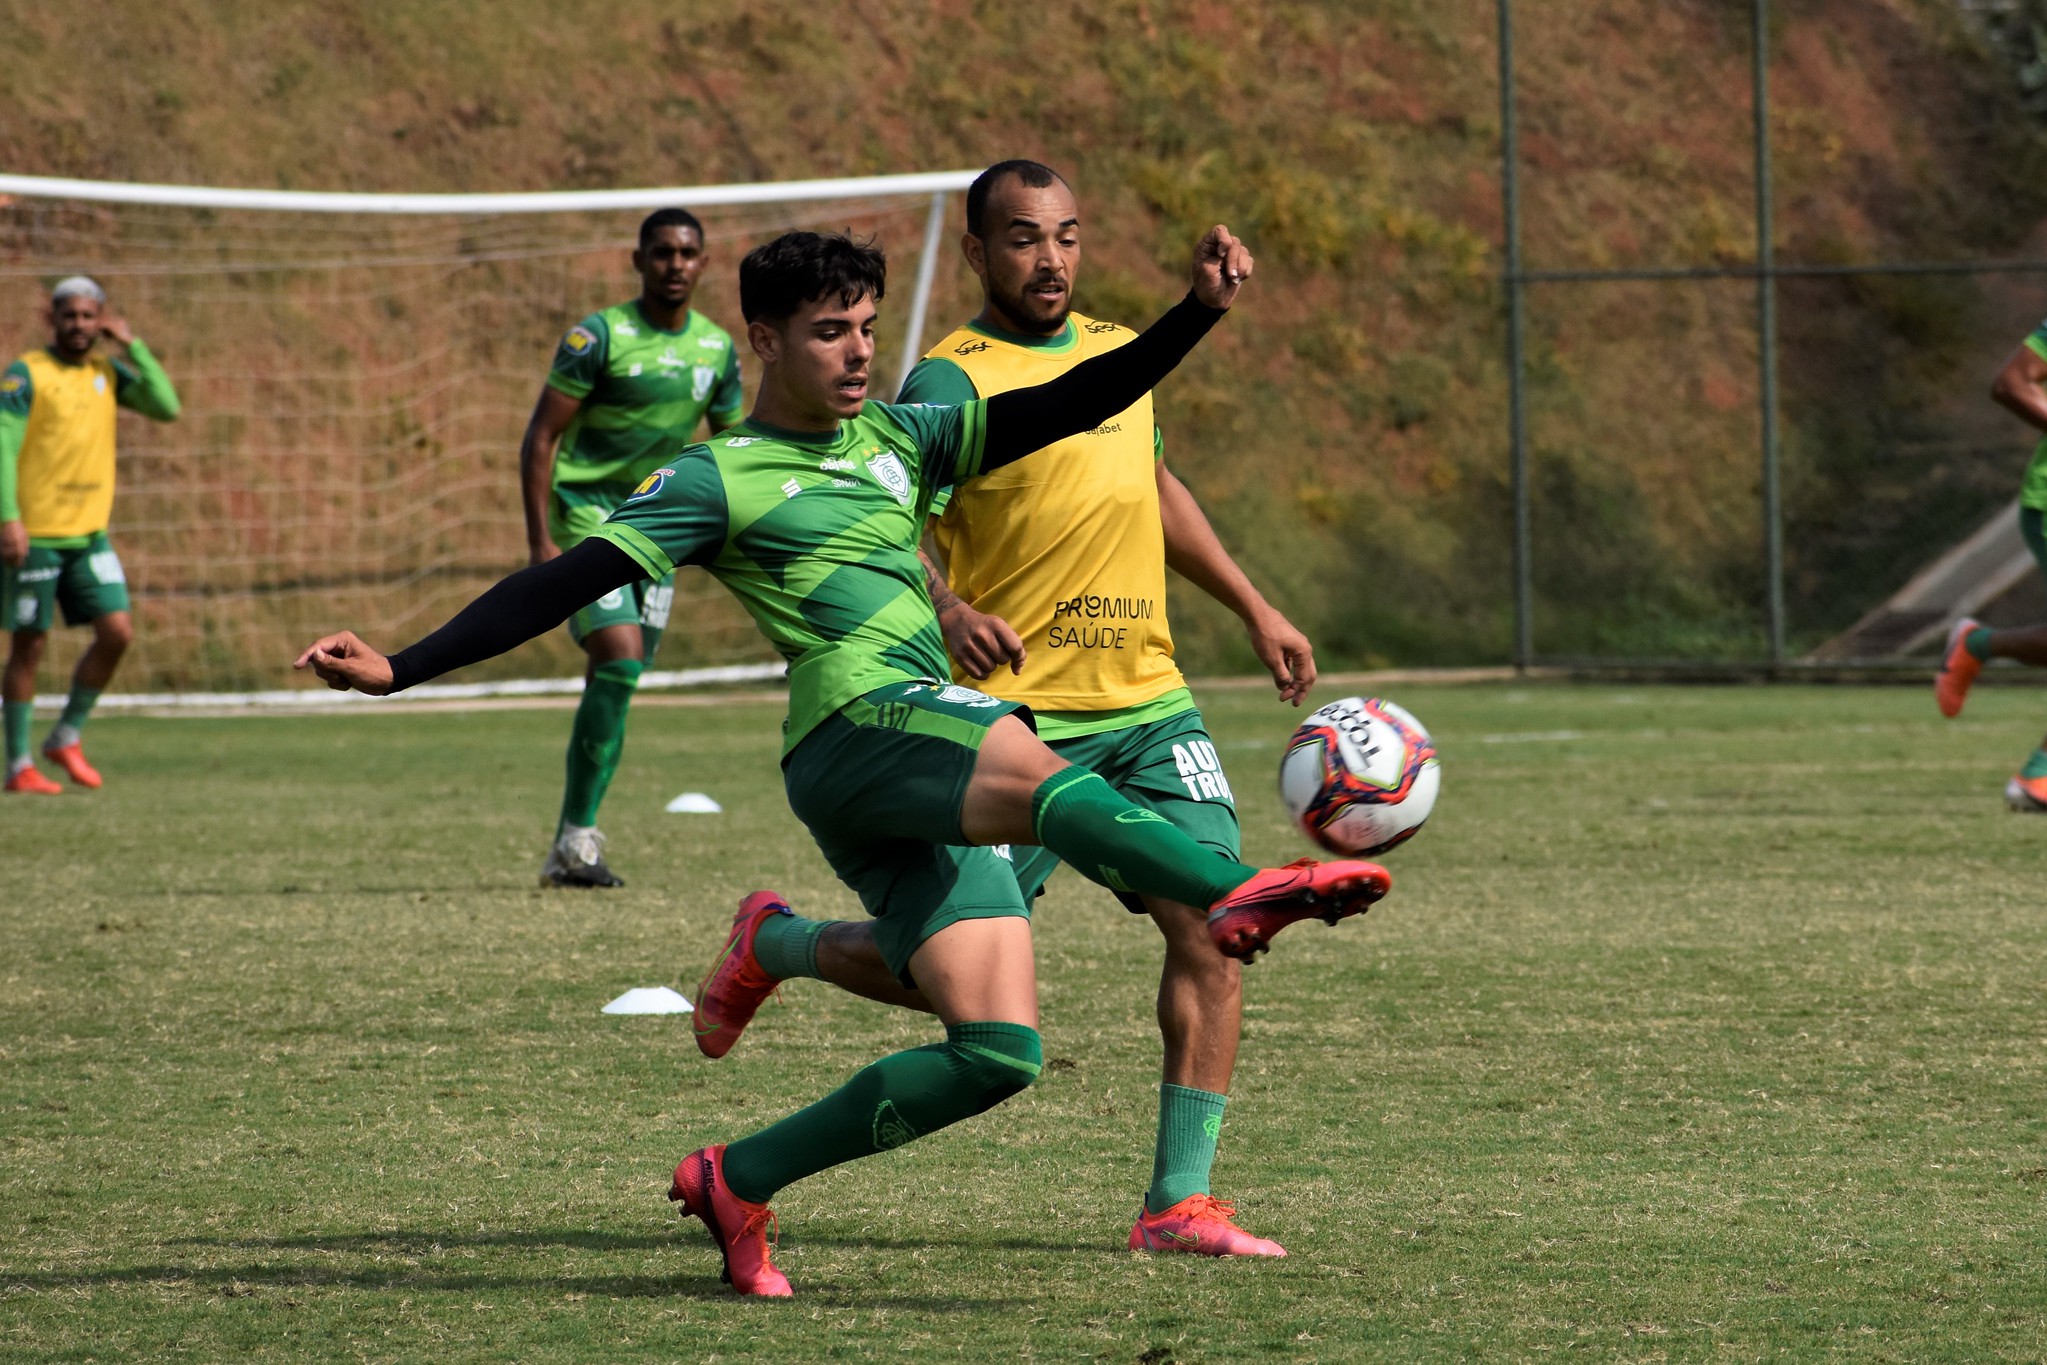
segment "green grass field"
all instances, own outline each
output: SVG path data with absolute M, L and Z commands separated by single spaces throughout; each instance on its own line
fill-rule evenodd
M 1048 1070 L 1037 1088 L 961 1128 L 791 1188 L 778 1202 L 793 1303 L 740 1303 L 718 1281 L 715 1249 L 662 1198 L 674 1160 L 819 1094 L 871 1056 L 928 1039 L 927 1021 L 796 982 L 724 1063 L 700 1059 L 681 1019 L 604 1017 L 598 1006 L 631 985 L 694 984 L 738 895 L 768 883 L 813 915 L 855 912 L 781 802 L 772 701 L 645 707 L 604 820 L 630 890 L 605 896 L 535 890 L 568 717 L 559 709 L 95 722 L 106 792 L 0 806 L 0 1359 L 67 1360 L 1101 1359 L 1121 1362 L 1505 1358 L 2038 1359 L 2047 1340 L 2047 1083 L 2045 821 L 2006 814 L 1998 787 L 2047 719 L 2047 695 L 1983 690 L 1961 722 L 1942 723 L 1923 689 L 1524 686 L 1392 688 L 1433 727 L 1446 754 L 1445 798 L 1429 830 L 1392 856 L 1396 892 L 1365 920 L 1292 930 L 1249 975 L 1247 1038 L 1216 1177 L 1249 1226 L 1290 1246 L 1279 1264 L 1140 1257 L 1120 1249 L 1148 1173 L 1157 1062 L 1154 931 L 1064 874 L 1038 914 Z M 1270 786 L 1289 717 L 1257 691 L 1214 690 L 1207 706 L 1261 859 L 1297 857 Z M 724 816 L 667 816 L 662 803 L 688 787 L 719 796 Z

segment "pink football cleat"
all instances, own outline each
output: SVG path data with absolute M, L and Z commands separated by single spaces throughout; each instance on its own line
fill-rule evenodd
M 762 1002 L 774 992 L 777 982 L 761 968 L 752 948 L 760 923 L 773 914 L 794 915 L 786 900 L 774 891 L 760 890 L 742 899 L 721 953 L 701 983 L 692 1023 L 697 1044 L 706 1057 L 719 1058 L 729 1051 Z
M 771 1233 L 776 1224 L 773 1212 L 766 1204 L 749 1203 L 732 1194 L 725 1186 L 722 1168 L 725 1146 L 721 1143 L 690 1154 L 678 1166 L 667 1198 L 682 1203 L 684 1214 L 702 1219 L 724 1257 L 723 1279 L 745 1296 L 786 1297 L 794 1295 L 788 1279 L 773 1265 Z
M 1286 1250 L 1275 1241 L 1254 1237 L 1234 1223 L 1234 1205 L 1207 1194 L 1195 1194 L 1156 1214 L 1142 1210 L 1129 1235 L 1129 1249 L 1217 1256 L 1247 1256 L 1286 1257 Z
M 1210 907 L 1207 922 L 1211 937 L 1222 954 L 1248 962 L 1269 947 L 1270 939 L 1286 926 L 1303 919 L 1318 918 L 1330 923 L 1364 912 L 1390 891 L 1391 875 L 1378 864 L 1355 860 L 1320 862 L 1305 858 L 1283 868 L 1264 870 Z

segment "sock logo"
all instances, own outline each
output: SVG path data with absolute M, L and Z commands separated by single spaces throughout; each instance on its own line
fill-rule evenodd
M 1116 823 L 1125 825 L 1150 822 L 1167 823 L 1165 817 L 1154 811 L 1140 807 L 1135 807 L 1129 810 L 1118 812 L 1114 818 Z
M 1129 894 L 1135 894 L 1134 888 L 1128 885 L 1122 877 L 1117 869 L 1103 865 L 1098 867 L 1102 883 L 1113 891 Z
M 1221 1115 L 1210 1115 L 1203 1120 L 1202 1129 L 1211 1142 L 1218 1141 L 1222 1122 Z
M 901 1116 L 891 1100 L 883 1100 L 877 1107 L 874 1114 L 872 1139 L 877 1151 L 891 1150 L 915 1139 L 920 1134 Z

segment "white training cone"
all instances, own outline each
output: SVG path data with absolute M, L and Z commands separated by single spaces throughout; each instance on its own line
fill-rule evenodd
M 684 792 L 673 799 L 664 807 L 668 813 L 694 813 L 713 814 L 722 812 L 722 806 L 708 795 L 700 792 Z
M 608 1014 L 676 1014 L 693 1012 L 693 1007 L 687 999 L 668 986 L 646 988 L 636 988 L 629 990 L 603 1007 L 602 1012 Z

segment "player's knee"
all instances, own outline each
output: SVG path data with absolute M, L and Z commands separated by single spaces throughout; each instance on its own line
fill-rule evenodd
M 602 662 L 595 665 L 592 672 L 593 681 L 599 681 L 629 689 L 636 689 L 645 667 L 639 660 L 621 659 Z
M 105 650 L 117 652 L 123 651 L 132 643 L 134 636 L 132 621 L 124 614 L 100 617 L 94 624 L 96 642 Z
M 974 1098 L 974 1112 L 981 1112 L 1025 1090 L 1039 1077 L 1043 1063 L 1042 1041 L 1036 1030 L 1023 1025 L 971 1023 L 948 1029 L 948 1042 L 963 1089 Z
M 11 632 L 8 659 L 9 665 L 33 667 L 41 663 L 48 632 L 23 630 Z

